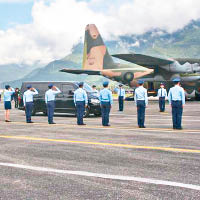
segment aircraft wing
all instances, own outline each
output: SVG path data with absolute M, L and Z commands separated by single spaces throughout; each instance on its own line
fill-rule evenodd
M 81 70 L 67 69 L 68 68 L 60 70 L 60 72 L 63 72 L 75 74 L 81 74 L 96 75 L 101 75 L 101 71 L 89 70 L 83 70 L 79 69 Z
M 154 68 L 156 66 L 164 66 L 170 64 L 171 64 L 175 61 L 166 59 L 158 58 L 154 57 L 141 54 L 116 54 L 111 56 L 118 58 L 119 58 L 126 61 L 137 64 L 138 65 L 139 65 L 150 68 Z

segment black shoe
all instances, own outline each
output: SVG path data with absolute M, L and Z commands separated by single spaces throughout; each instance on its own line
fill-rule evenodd
M 29 121 L 26 123 L 35 123 L 33 121 Z
M 147 128 L 145 126 L 141 126 L 141 128 Z
M 179 130 L 182 130 L 184 128 L 180 127 L 175 129 Z
M 48 124 L 57 124 L 55 122 L 51 122 Z
M 108 125 L 102 125 L 105 126 L 110 126 L 110 124 L 106 124 Z
M 9 120 L 5 120 L 5 122 L 12 122 Z
M 84 124 L 77 124 L 80 125 L 87 125 L 83 123 Z

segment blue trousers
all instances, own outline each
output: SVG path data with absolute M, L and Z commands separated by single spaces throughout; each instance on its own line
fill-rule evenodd
M 123 111 L 124 105 L 124 97 L 123 96 L 119 96 L 118 99 L 119 107 L 119 111 Z
M 145 118 L 145 107 L 146 109 L 145 105 L 145 101 L 143 100 L 138 100 L 137 103 L 137 114 L 138 126 L 140 127 L 144 126 Z
M 54 112 L 55 106 L 55 101 L 51 101 L 47 102 L 47 111 L 48 119 L 48 123 L 52 123 L 53 121 Z
M 80 125 L 84 124 L 83 121 L 83 117 L 85 110 L 85 101 L 77 101 L 76 103 L 77 117 L 77 124 Z
M 109 115 L 111 107 L 110 102 L 101 102 L 101 106 L 102 118 L 102 124 L 103 126 L 107 126 L 109 123 Z
M 172 101 L 172 116 L 173 124 L 173 128 L 181 128 L 182 118 L 183 109 L 182 105 L 182 101 Z
M 33 102 L 26 102 L 25 110 L 26 116 L 26 122 L 31 122 L 31 118 L 33 107 L 34 106 Z
M 161 112 L 164 112 L 165 110 L 165 97 L 159 97 L 159 107 Z

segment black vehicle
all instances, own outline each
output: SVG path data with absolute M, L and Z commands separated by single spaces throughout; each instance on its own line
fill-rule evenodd
M 23 82 L 22 85 L 21 89 L 21 93 L 19 96 L 19 108 L 20 110 L 24 110 L 23 99 L 23 93 L 27 90 L 26 87 L 29 83 L 33 87 L 37 89 L 39 94 L 34 96 L 34 108 L 32 114 L 33 115 L 34 115 L 39 112 L 43 112 L 45 116 L 46 114 L 47 116 L 47 110 L 45 100 L 45 93 L 48 89 L 48 84 L 51 83 L 53 84 L 61 90 L 61 93 L 56 96 L 55 103 L 55 113 L 61 113 L 76 114 L 76 109 L 74 103 L 73 97 L 74 93 L 75 90 L 78 89 L 78 82 L 71 82 L 67 81 L 65 82 Z M 96 116 L 100 116 L 101 114 L 100 102 L 98 98 L 95 94 L 92 89 L 88 84 L 84 83 L 84 85 L 83 89 L 87 92 L 88 98 L 88 106 L 85 111 L 84 117 L 88 117 L 90 114 L 94 114 Z

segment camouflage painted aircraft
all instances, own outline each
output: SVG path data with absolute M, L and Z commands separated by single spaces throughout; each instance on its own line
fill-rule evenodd
M 198 100 L 200 97 L 200 59 L 185 58 L 167 59 L 158 58 L 150 56 L 139 54 L 116 54 L 118 55 L 113 55 L 113 56 L 121 59 L 154 70 L 154 72 L 148 75 L 143 76 L 142 79 L 147 83 L 147 87 L 149 91 L 156 91 L 159 87 L 161 82 L 165 82 L 167 89 L 171 87 L 173 83 L 172 84 L 172 80 L 176 77 L 180 77 L 181 79 L 181 83 L 185 91 L 187 97 L 192 97 L 190 98 L 196 97 Z
M 155 94 L 160 85 L 160 82 L 165 82 L 167 88 L 169 88 L 173 85 L 172 80 L 175 77 L 180 77 L 182 85 L 185 88 L 187 97 L 196 97 L 200 98 L 200 72 L 200 59 L 166 59 L 158 58 L 140 54 L 118 54 L 113 56 L 118 58 L 138 65 L 137 67 L 123 64 L 115 63 L 112 58 L 109 54 L 107 49 L 97 28 L 94 24 L 90 24 L 86 26 L 85 35 L 82 69 L 63 69 L 59 71 L 63 72 L 77 74 L 100 75 L 104 76 L 112 80 L 128 85 L 132 87 L 136 87 L 137 79 L 142 78 L 146 83 L 146 88 L 148 88 L 149 94 Z
M 128 65 L 116 63 L 114 62 L 112 57 L 109 54 L 107 49 L 97 28 L 94 24 L 90 24 L 86 26 L 85 34 L 84 49 L 83 56 L 82 69 L 63 69 L 59 71 L 63 72 L 77 74 L 100 75 L 101 75 L 115 81 L 120 82 L 124 84 L 131 85 L 134 81 L 136 79 L 152 73 L 154 71 L 151 69 L 149 69 L 139 66 L 136 67 L 132 65 Z

